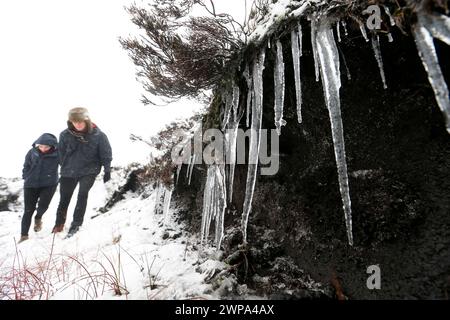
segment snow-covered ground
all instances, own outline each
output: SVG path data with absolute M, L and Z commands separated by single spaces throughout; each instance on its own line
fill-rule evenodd
M 48 210 L 43 217 L 43 229 L 37 233 L 30 227 L 29 240 L 16 244 L 20 236 L 20 228 L 23 206 L 23 191 L 14 211 L 0 211 L 0 299 L 219 299 L 218 293 L 204 280 L 225 266 L 214 258 L 214 251 L 199 253 L 196 237 L 183 232 L 183 224 L 176 223 L 173 208 L 166 217 L 153 212 L 155 204 L 155 193 L 149 193 L 145 196 L 129 192 L 125 195 L 125 199 L 115 204 L 111 210 L 92 219 L 91 217 L 99 214 L 97 208 L 103 207 L 108 198 L 124 181 L 124 171 L 113 171 L 113 178 L 105 185 L 99 176 L 89 195 L 88 207 L 82 229 L 71 238 L 64 239 L 70 225 L 77 192 L 75 191 L 68 213 L 65 231 L 54 236 L 51 232 L 54 223 L 59 197 L 58 189 Z M 9 180 L 9 190 L 20 190 L 22 182 Z

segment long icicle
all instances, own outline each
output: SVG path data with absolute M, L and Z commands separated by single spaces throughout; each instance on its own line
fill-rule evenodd
M 164 226 L 167 222 L 168 214 L 170 207 L 171 199 L 173 191 L 173 190 L 170 186 L 167 190 L 167 188 L 165 189 L 164 200 L 163 219 L 163 224 Z
M 221 244 L 224 234 L 224 218 L 226 207 L 227 202 L 226 195 L 225 172 L 224 165 L 217 165 L 215 170 L 216 178 L 216 183 L 215 187 L 216 193 L 216 211 L 215 215 L 216 223 L 215 234 L 215 238 L 216 248 L 220 249 Z
M 215 182 L 215 173 L 213 165 L 209 165 L 207 172 L 207 179 L 205 184 L 203 200 L 202 224 L 201 231 L 201 235 L 200 237 L 202 246 L 205 243 L 208 237 L 209 232 L 209 228 L 211 220 L 211 212 L 212 212 L 211 208 L 213 204 L 212 202 L 213 194 L 212 196 L 213 191 L 213 187 Z
M 196 154 L 193 154 L 191 162 L 192 162 L 190 167 L 189 174 L 188 185 L 190 185 L 191 181 L 192 174 L 195 163 L 196 158 Z
M 229 201 L 232 201 L 233 190 L 234 176 L 236 161 L 236 155 L 237 133 L 240 119 L 238 115 L 239 106 L 240 90 L 238 85 L 233 85 L 233 117 L 228 129 L 229 135 L 229 157 L 230 157 L 229 161 L 230 165 L 229 170 Z
M 253 80 L 250 74 L 249 67 L 247 64 L 246 67 L 244 71 L 244 77 L 246 80 L 247 86 L 247 90 L 246 109 L 246 127 L 248 128 L 250 124 L 250 112 L 252 100 L 253 84 Z
M 301 52 L 303 51 L 302 48 L 302 33 L 303 35 L 301 23 L 298 24 L 297 32 L 298 36 L 299 52 L 299 56 L 301 57 L 303 53 Z
M 387 89 L 387 87 L 382 58 L 379 40 L 379 36 L 377 34 L 373 34 L 372 37 L 371 41 L 374 54 L 376 60 L 379 68 L 380 74 L 383 84 L 384 89 Z
M 369 39 L 366 32 L 365 27 L 363 23 L 359 22 L 359 24 L 360 30 L 366 42 L 370 41 L 369 40 Z
M 315 15 L 312 15 L 311 20 L 311 39 L 314 62 L 315 72 L 316 81 L 318 82 L 319 80 L 319 72 L 320 64 L 317 53 L 317 47 L 315 37 L 316 39 L 317 27 L 317 19 Z
M 390 22 L 391 27 L 392 26 L 396 26 L 394 25 L 396 24 L 394 19 L 391 13 L 390 12 L 389 8 L 387 6 L 383 6 L 385 12 L 389 18 Z
M 224 118 L 222 124 L 222 131 L 224 131 L 227 126 L 230 119 L 232 106 L 232 95 L 229 93 L 227 93 L 225 99 L 225 105 Z
M 345 151 L 344 134 L 341 114 L 340 101 L 340 95 L 339 90 L 341 86 L 339 60 L 339 56 L 332 30 L 327 21 L 323 21 L 319 26 L 316 39 L 318 51 L 318 56 L 320 60 L 320 67 L 324 93 L 326 104 L 329 111 L 333 141 L 337 167 L 339 184 L 343 205 L 347 230 L 348 243 L 353 247 L 352 219 L 351 204 L 348 179 L 347 167 Z
M 341 42 L 341 37 L 339 25 L 340 25 L 339 20 L 336 24 L 336 28 L 338 40 L 338 42 Z
M 302 101 L 301 83 L 300 70 L 300 59 L 301 53 L 300 49 L 301 37 L 294 28 L 291 32 L 291 46 L 293 63 L 295 83 L 296 92 L 297 114 L 298 122 L 301 123 L 302 121 L 301 107 Z M 299 30 L 301 30 L 300 25 L 299 26 Z
M 277 39 L 276 44 L 276 60 L 274 70 L 274 91 L 275 95 L 274 104 L 275 124 L 278 135 L 282 134 L 281 133 L 281 127 L 285 125 L 286 121 L 283 118 L 284 99 L 285 93 L 284 63 L 283 60 L 283 52 L 282 45 L 279 39 Z
M 423 20 L 419 14 L 419 18 L 417 24 L 413 27 L 412 31 L 421 60 L 428 75 L 429 81 L 434 91 L 436 100 L 439 107 L 443 113 L 445 120 L 447 132 L 450 133 L 450 110 L 449 91 L 443 75 L 441 71 L 432 36 L 423 24 Z
M 217 195 L 217 191 L 216 187 L 217 181 L 216 182 L 217 177 L 216 172 L 216 166 L 214 163 L 213 167 L 213 171 L 214 179 L 211 188 L 211 204 L 207 229 L 207 235 L 208 236 L 210 232 L 210 228 L 211 224 L 215 219 L 216 221 L 217 205 L 217 201 L 216 203 Z M 207 241 L 207 237 L 205 240 Z
M 190 155 L 188 162 L 186 171 L 186 175 L 185 178 L 188 179 L 191 166 L 193 165 L 192 158 L 193 160 L 193 155 Z
M 252 205 L 253 197 L 256 181 L 259 156 L 260 138 L 260 134 L 262 122 L 263 96 L 263 75 L 265 56 L 265 49 L 263 47 L 257 60 L 256 58 L 253 65 L 253 75 L 254 97 L 252 108 L 252 118 L 249 155 L 246 188 L 241 225 L 241 227 L 243 234 L 243 242 L 247 243 L 247 228 L 248 220 Z
M 418 19 L 423 26 L 431 33 L 433 37 L 440 40 L 450 46 L 450 18 L 444 15 L 438 14 L 431 14 L 423 13 L 418 15 Z

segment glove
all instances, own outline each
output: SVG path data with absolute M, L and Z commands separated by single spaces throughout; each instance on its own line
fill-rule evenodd
M 109 172 L 104 172 L 103 180 L 105 184 L 107 182 L 111 179 L 111 173 Z

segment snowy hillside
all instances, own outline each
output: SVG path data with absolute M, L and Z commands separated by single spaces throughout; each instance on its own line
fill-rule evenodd
M 0 211 L 0 295 L 1 299 L 186 299 L 217 299 L 220 290 L 213 290 L 212 284 L 206 284 L 204 280 L 225 267 L 215 259 L 201 258 L 197 246 L 197 239 L 186 234 L 183 230 L 183 225 L 174 221 L 175 210 L 171 209 L 166 217 L 153 212 L 155 205 L 155 195 L 151 190 L 143 196 L 137 194 L 129 193 L 109 211 L 94 218 L 99 213 L 96 209 L 103 206 L 108 198 L 124 180 L 124 170 L 113 171 L 113 178 L 105 186 L 99 177 L 91 191 L 84 223 L 79 232 L 70 239 L 64 239 L 72 219 L 74 200 L 70 205 L 65 231 L 54 236 L 51 232 L 59 199 L 58 189 L 43 219 L 43 229 L 38 233 L 30 230 L 30 239 L 17 245 L 17 241 L 20 236 L 20 223 L 22 215 L 22 205 L 17 206 L 17 211 Z M 20 190 L 21 180 L 15 181 L 8 184 L 10 190 Z M 215 251 L 202 252 L 202 256 L 214 257 Z M 22 204 L 22 196 L 17 201 Z

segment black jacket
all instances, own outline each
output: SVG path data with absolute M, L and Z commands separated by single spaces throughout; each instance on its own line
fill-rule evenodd
M 33 148 L 30 149 L 25 158 L 22 174 L 22 178 L 24 179 L 24 188 L 37 188 L 58 185 L 58 159 L 57 140 L 55 136 L 49 133 L 44 133 L 32 144 Z M 51 151 L 48 153 L 42 154 L 36 146 L 38 144 L 48 145 L 52 147 Z
M 102 165 L 105 172 L 110 172 L 110 166 L 112 159 L 112 152 L 110 144 L 107 137 L 99 128 L 94 126 L 89 132 L 84 134 L 76 133 L 71 129 L 67 129 L 61 132 L 58 146 L 61 169 L 61 177 L 68 177 L 77 178 L 88 175 L 99 175 Z

